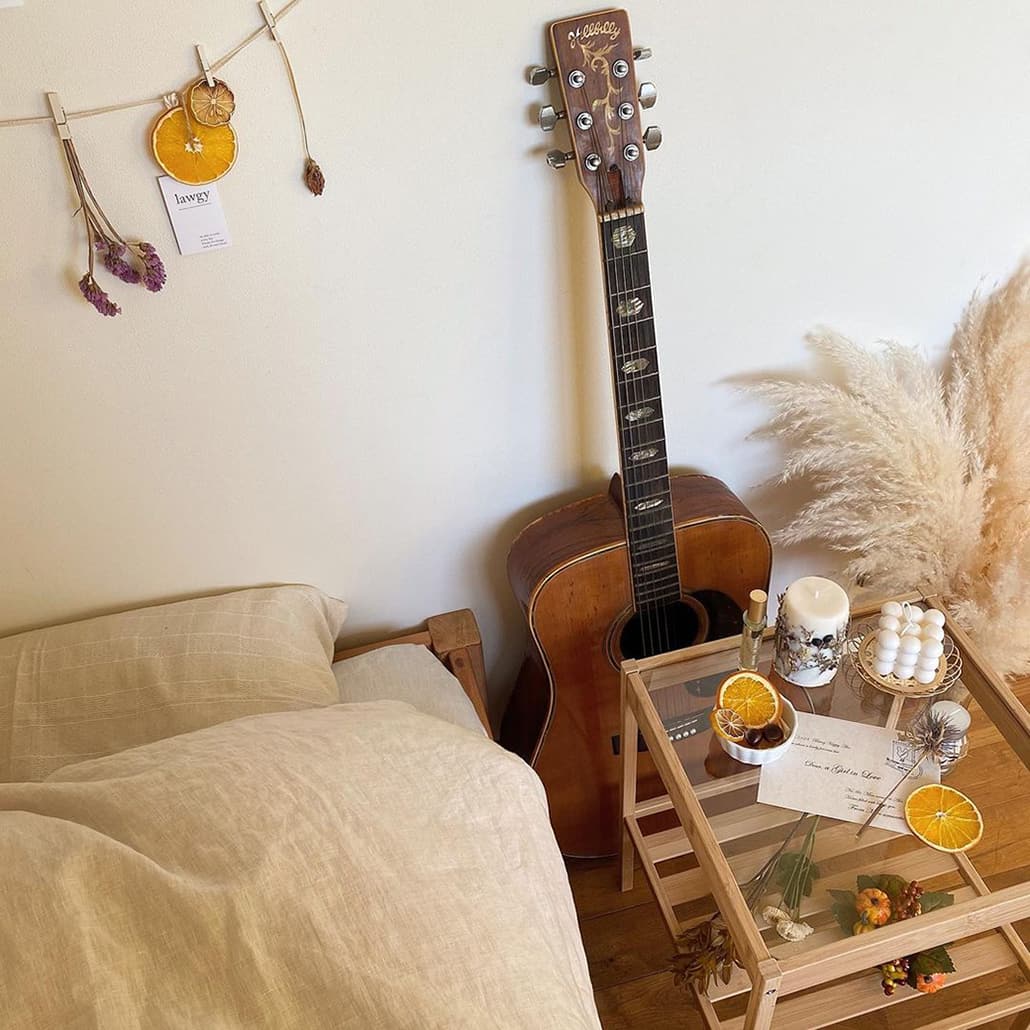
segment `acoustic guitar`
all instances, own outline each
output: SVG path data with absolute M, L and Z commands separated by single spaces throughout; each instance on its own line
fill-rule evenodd
M 617 850 L 620 747 L 639 744 L 619 741 L 619 665 L 623 659 L 649 656 L 740 632 L 742 611 L 753 588 L 768 588 L 772 552 L 767 534 L 741 501 L 720 480 L 700 475 L 669 476 L 642 194 L 645 151 L 657 146 L 662 136 L 656 127 L 641 131 L 640 108 L 652 106 L 657 92 L 650 82 L 637 86 L 633 62 L 651 55 L 645 48 L 633 48 L 626 11 L 607 10 L 553 23 L 549 29 L 556 67 L 530 69 L 531 84 L 558 83 L 564 110 L 543 106 L 539 120 L 544 131 L 567 123 L 572 150 L 552 150 L 547 159 L 555 169 L 572 163 L 595 209 L 599 231 L 621 473 L 614 476 L 608 493 L 586 498 L 537 519 L 515 541 L 508 558 L 508 577 L 528 621 L 530 643 L 502 725 L 501 740 L 535 767 L 547 790 L 554 830 L 565 855 L 607 855 Z M 673 738 L 687 736 L 701 728 L 696 715 L 668 728 Z M 640 772 L 646 783 L 649 762 L 641 755 Z

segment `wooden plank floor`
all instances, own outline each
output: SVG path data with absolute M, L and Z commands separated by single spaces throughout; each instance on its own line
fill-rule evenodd
M 673 947 L 642 872 L 637 875 L 634 890 L 623 895 L 618 889 L 616 860 L 569 860 L 569 873 L 601 1019 L 605 1030 L 704 1030 L 688 993 L 674 986 L 668 966 Z M 985 836 L 973 855 L 990 887 L 997 889 L 1030 877 L 1030 776 L 975 704 L 970 735 L 971 754 L 957 766 L 948 782 L 970 793 L 985 815 Z M 953 987 L 931 998 L 913 995 L 913 1001 L 836 1025 L 847 1030 L 911 1030 L 942 1019 L 977 999 L 980 1005 L 1015 991 L 1014 986 L 1023 982 L 1014 966 L 1011 971 L 998 974 L 986 988 L 982 981 Z M 1030 682 L 1027 678 L 1014 687 L 1023 704 L 1030 707 Z M 1009 1030 L 1016 1017 L 1008 1017 L 984 1025 L 995 1030 Z M 1030 942 L 1030 921 L 1018 927 L 1023 939 Z

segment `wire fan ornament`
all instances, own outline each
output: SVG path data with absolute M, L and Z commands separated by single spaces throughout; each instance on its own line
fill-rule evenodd
M 962 670 L 961 654 L 950 636 L 945 634 L 942 642 L 944 648 L 936 678 L 928 684 L 921 684 L 914 680 L 903 680 L 893 675 L 881 676 L 874 671 L 874 658 L 878 620 L 869 620 L 856 625 L 845 650 L 850 670 L 863 681 L 881 691 L 897 696 L 912 698 L 932 697 L 947 691 L 960 679 Z

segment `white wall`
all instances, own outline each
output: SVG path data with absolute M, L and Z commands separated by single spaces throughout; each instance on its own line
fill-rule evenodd
M 74 124 L 81 160 L 117 226 L 154 242 L 168 263 L 169 285 L 158 297 L 115 283 L 123 316 L 104 321 L 75 292 L 85 259 L 60 152 L 48 126 L 0 130 L 0 341 L 3 345 L 0 381 L 0 631 L 154 599 L 264 581 L 309 580 L 352 601 L 352 631 L 365 636 L 410 625 L 428 613 L 471 604 L 481 618 L 499 696 L 521 645 L 521 624 L 507 591 L 503 559 L 513 535 L 530 517 L 600 486 L 616 462 L 590 206 L 569 169 L 556 175 L 541 160 L 554 141 L 534 128 L 530 109 L 548 93 L 524 84 L 524 66 L 544 58 L 544 24 L 576 10 L 551 3 L 347 4 L 305 0 L 283 24 L 306 104 L 314 153 L 329 179 L 324 198 L 304 193 L 296 118 L 276 50 L 262 40 L 223 73 L 237 94 L 241 159 L 220 187 L 235 245 L 224 253 L 177 257 L 145 147 L 155 111 L 132 111 Z M 824 321 L 866 340 L 894 334 L 938 350 L 977 281 L 1002 277 L 1022 252 L 1030 223 L 1030 82 L 1025 71 L 1030 9 L 1018 2 L 638 0 L 631 11 L 636 39 L 656 49 L 639 73 L 658 82 L 665 147 L 649 159 L 646 198 L 671 453 L 678 463 L 720 475 L 775 526 L 781 517 L 756 487 L 777 468 L 775 447 L 745 440 L 763 412 L 729 388 L 728 378 L 804 366 L 803 331 Z M 0 15 L 0 118 L 46 112 L 42 90 L 58 89 L 72 110 L 172 90 L 193 73 L 193 43 L 220 54 L 258 23 L 255 3 L 173 0 L 134 8 L 111 0 L 34 0 Z M 780 584 L 809 563 L 782 555 L 775 573 Z

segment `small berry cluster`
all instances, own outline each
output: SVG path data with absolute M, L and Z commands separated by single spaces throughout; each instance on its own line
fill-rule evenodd
M 943 973 L 925 974 L 914 974 L 911 968 L 912 958 L 910 955 L 879 966 L 882 977 L 881 984 L 885 994 L 892 997 L 898 985 L 906 984 L 923 993 L 935 993 L 943 984 L 946 978 Z M 910 881 L 900 892 L 894 902 L 891 921 L 899 921 L 920 915 L 922 911 L 921 898 L 924 892 L 923 886 L 916 881 Z

